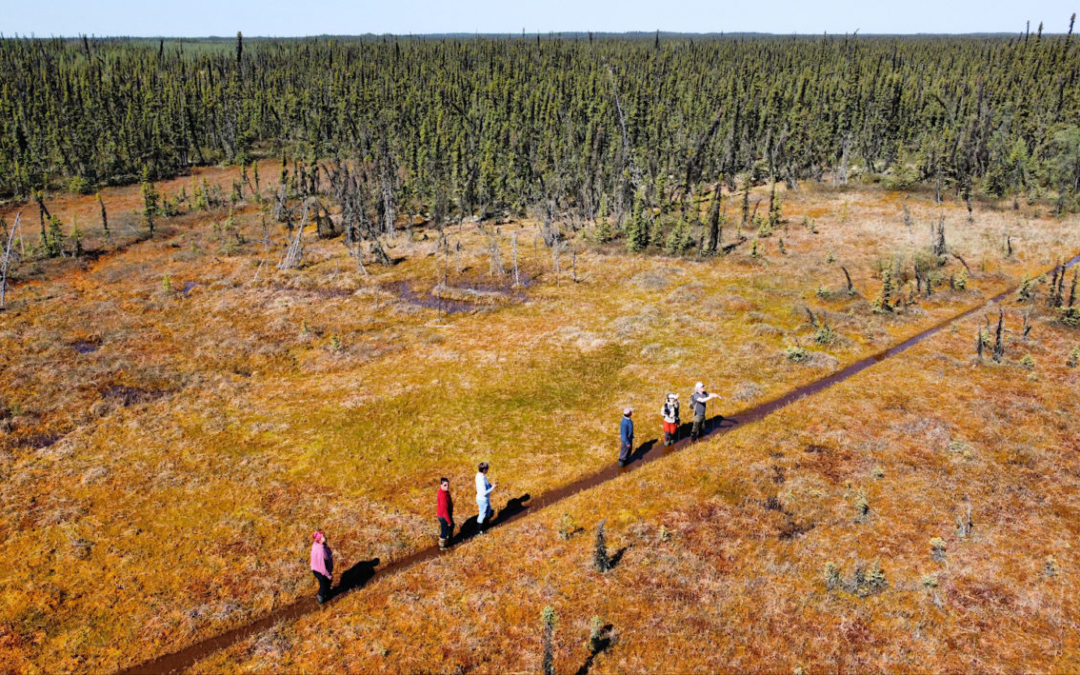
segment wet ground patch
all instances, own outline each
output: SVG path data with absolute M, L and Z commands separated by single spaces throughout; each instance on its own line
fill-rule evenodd
M 154 401 L 170 393 L 164 390 L 155 390 L 129 386 L 125 385 L 112 385 L 101 392 L 102 398 L 110 403 L 114 403 L 122 407 L 129 407 L 143 403 Z

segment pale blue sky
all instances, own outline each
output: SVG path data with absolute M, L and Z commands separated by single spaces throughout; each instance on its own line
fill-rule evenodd
M 667 0 L 659 3 L 628 0 L 546 0 L 542 2 L 483 0 L 362 0 L 351 2 L 319 0 L 0 0 L 0 30 L 5 35 L 70 36 L 79 34 L 149 36 L 232 36 L 239 30 L 249 36 L 295 36 L 325 34 L 365 34 L 496 33 L 596 31 L 765 32 L 785 34 L 859 33 L 924 33 L 1021 32 L 1029 19 L 1033 33 L 1041 20 L 1047 33 L 1065 33 L 1070 16 L 1080 5 L 1080 0 L 1016 0 L 1009 2 L 966 0 L 753 0 L 737 2 L 698 0 Z

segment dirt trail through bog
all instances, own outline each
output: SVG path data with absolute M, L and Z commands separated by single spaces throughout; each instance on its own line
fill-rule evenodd
M 970 308 L 888 349 L 855 362 L 828 376 L 799 387 L 780 397 L 740 412 L 730 418 L 713 418 L 703 436 L 716 437 L 736 426 L 743 426 L 757 421 L 801 399 L 818 393 L 857 374 L 874 365 L 904 352 L 948 327 L 991 305 L 998 303 L 1016 291 L 1015 286 L 982 304 Z M 320 609 L 313 598 L 305 598 L 278 609 L 258 620 L 168 654 L 121 671 L 121 675 L 179 672 L 208 656 L 250 636 L 268 629 L 279 622 L 297 618 Z M 574 495 L 688 447 L 690 440 L 682 440 L 669 447 L 664 447 L 654 439 L 640 445 L 628 466 L 622 467 L 612 464 L 593 474 L 533 498 L 528 496 L 512 500 L 495 518 L 490 527 L 501 527 L 557 503 Z M 441 555 L 451 555 L 454 550 L 440 551 L 435 546 L 418 551 L 379 568 L 379 560 L 361 562 L 342 575 L 342 582 L 329 604 L 373 581 L 396 574 Z M 475 532 L 463 528 L 463 533 L 455 538 L 455 546 L 474 536 Z M 1080 262 L 1080 254 L 1065 263 L 1067 269 Z

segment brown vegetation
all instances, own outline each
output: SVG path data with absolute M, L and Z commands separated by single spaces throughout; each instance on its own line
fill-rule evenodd
M 3 550 L 0 554 L 0 670 L 114 670 L 214 634 L 314 591 L 305 564 L 307 534 L 318 525 L 329 533 L 342 567 L 377 556 L 385 563 L 434 542 L 434 481 L 446 474 L 467 517 L 474 464 L 486 458 L 500 486 L 495 504 L 562 485 L 614 460 L 619 408 L 636 406 L 641 440 L 657 436 L 662 395 L 703 381 L 729 398 L 717 411 L 731 416 L 953 316 L 1080 251 L 1075 223 L 1051 220 L 1039 204 L 1019 213 L 979 204 L 970 224 L 963 204 L 934 205 L 931 196 L 808 186 L 784 196 L 783 255 L 774 236 L 720 258 L 643 257 L 575 238 L 576 284 L 565 253 L 558 284 L 553 256 L 531 221 L 448 227 L 449 255 L 435 230 L 414 226 L 383 242 L 395 266 L 369 265 L 366 278 L 340 242 L 309 237 L 299 266 L 277 270 L 290 237 L 280 226 L 265 231 L 254 203 L 157 219 L 155 240 L 124 232 L 124 219 L 143 203 L 138 186 L 105 192 L 113 244 L 106 243 L 94 197 L 63 197 L 47 204 L 63 223 L 77 215 L 93 258 L 60 258 L 19 268 L 0 330 L 0 456 Z M 603 670 L 1075 670 L 1075 532 L 1077 371 L 1065 363 L 1078 337 L 1045 303 L 1004 302 L 1003 359 L 977 361 L 970 339 L 985 325 L 981 314 L 827 392 L 586 493 L 331 605 L 321 614 L 284 625 L 211 658 L 200 670 L 328 669 L 357 671 L 538 670 L 542 660 L 538 615 L 549 604 L 559 617 L 554 639 L 555 671 Z M 591 537 L 557 535 L 564 511 L 589 532 L 606 517 L 608 544 L 622 558 L 604 575 L 595 570 Z M 920 267 L 941 214 L 953 256 Z M 594 615 L 612 625 L 612 647 L 593 655 L 586 644 Z M 521 269 L 520 289 L 492 268 L 492 239 Z M 895 284 L 886 312 L 874 311 L 885 275 Z M 955 523 L 970 501 L 972 526 L 961 540 Z M 936 536 L 948 545 L 944 561 L 934 561 L 927 543 Z M 165 200 L 192 178 L 157 185 Z M 212 183 L 234 173 L 216 168 L 203 174 Z M 966 272 L 966 288 L 948 283 Z

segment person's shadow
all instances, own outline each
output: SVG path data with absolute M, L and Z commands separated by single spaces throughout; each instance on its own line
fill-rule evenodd
M 531 495 L 527 493 L 519 497 L 510 499 L 506 507 L 498 511 L 496 515 L 485 523 L 485 530 L 501 525 L 519 514 L 525 512 L 528 508 L 527 502 L 531 499 Z M 477 516 L 470 516 L 461 526 L 451 540 L 451 546 L 471 539 L 479 534 L 480 530 L 477 521 Z
M 331 590 L 331 598 L 364 586 L 374 575 L 377 567 L 381 562 L 379 558 L 373 558 L 373 559 L 361 561 L 355 564 L 341 574 L 339 584 Z
M 521 496 L 509 500 L 506 507 L 501 510 L 493 521 L 493 524 L 499 524 L 507 521 L 528 509 L 528 502 L 531 498 L 530 494 L 526 493 Z
M 655 446 L 658 441 L 657 439 L 652 439 L 641 444 L 629 457 L 626 466 L 627 466 L 643 459 Z
M 702 432 L 702 439 L 717 430 L 732 427 L 739 423 L 736 419 L 723 416 L 722 414 L 706 419 L 703 425 Z M 678 426 L 677 437 L 677 441 L 681 441 L 689 439 L 691 435 L 693 423 L 685 423 Z

